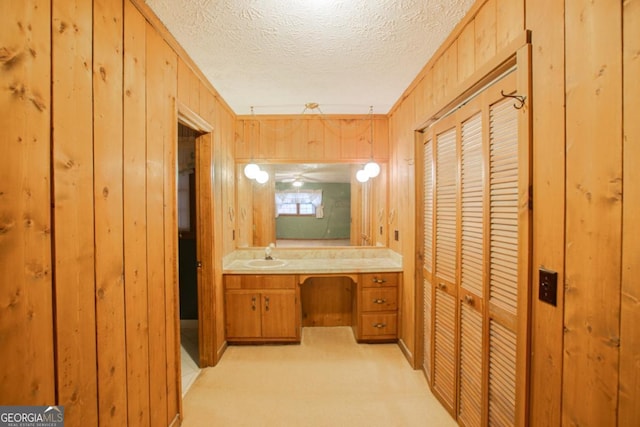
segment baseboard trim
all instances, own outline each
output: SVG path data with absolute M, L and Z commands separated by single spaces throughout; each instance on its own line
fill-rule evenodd
M 218 363 L 228 347 L 227 341 L 225 340 L 221 346 L 217 351 L 216 354 L 216 358 L 214 366 Z
M 410 366 L 414 367 L 415 365 L 414 364 L 413 355 L 412 353 L 402 339 L 398 339 L 398 345 L 407 360 L 410 365 Z

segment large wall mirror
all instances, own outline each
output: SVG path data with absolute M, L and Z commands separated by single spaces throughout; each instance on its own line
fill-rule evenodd
M 237 164 L 237 211 L 236 220 L 238 232 L 236 238 L 238 247 L 265 246 L 272 242 L 281 247 L 342 246 L 387 246 L 386 216 L 386 164 L 381 164 L 381 174 L 364 182 L 357 181 L 355 174 L 364 167 L 363 163 L 266 163 L 258 165 L 261 171 L 269 175 L 267 182 L 248 178 L 244 172 L 246 164 Z

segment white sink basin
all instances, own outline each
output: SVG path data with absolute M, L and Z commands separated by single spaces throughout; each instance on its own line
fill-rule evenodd
M 283 260 L 277 259 L 268 260 L 266 259 L 252 259 L 245 262 L 245 266 L 256 268 L 267 268 L 280 267 L 285 265 L 287 263 Z

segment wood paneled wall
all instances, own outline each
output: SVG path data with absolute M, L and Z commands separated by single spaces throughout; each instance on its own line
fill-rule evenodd
M 3 16 L 0 28 L 0 124 L 0 144 L 3 153 L 0 157 L 0 344 L 2 348 L 0 375 L 0 401 L 2 405 L 18 405 L 27 402 L 36 405 L 46 405 L 55 400 L 54 331 L 51 326 L 53 315 L 52 261 L 51 257 L 52 223 L 50 212 L 51 197 L 50 154 L 51 104 L 50 90 L 51 66 L 50 1 L 2 2 Z
M 208 155 L 212 170 L 207 171 L 213 216 L 221 218 L 224 207 L 233 207 L 235 115 L 217 95 L 143 3 L 132 1 L 73 0 L 29 1 L 3 4 L 0 50 L 2 93 L 0 100 L 3 126 L 0 195 L 0 339 L 4 349 L 0 371 L 0 403 L 19 405 L 64 405 L 66 425 L 169 425 L 177 422 L 181 408 L 177 276 L 176 166 L 178 105 L 185 105 L 212 125 Z M 211 221 L 212 266 L 216 271 L 207 296 L 210 308 L 206 363 L 216 363 L 223 345 L 221 255 L 233 249 L 233 221 Z
M 388 124 L 386 116 L 374 115 L 373 143 L 371 140 L 371 115 L 340 116 L 326 115 L 270 116 L 261 115 L 259 116 L 238 116 L 235 153 L 237 162 L 247 162 L 252 159 L 273 162 L 281 161 L 292 162 L 366 162 L 372 157 L 377 161 L 383 162 L 387 160 L 389 151 Z
M 640 321 L 640 241 L 637 237 L 640 233 L 640 170 L 640 121 L 638 117 L 640 109 L 640 28 L 640 0 L 631 0 L 623 3 L 622 35 L 623 45 L 622 54 L 623 72 L 622 89 L 623 97 L 623 146 L 622 157 L 624 200 L 622 215 L 622 276 L 620 332 L 620 358 L 618 426 L 632 426 L 640 420 L 640 354 L 640 335 L 638 328 Z
M 637 168 L 639 152 L 638 110 L 639 37 L 636 22 L 640 21 L 640 1 L 634 0 L 622 2 L 573 0 L 565 2 L 479 0 L 390 112 L 391 211 L 407 205 L 399 190 L 414 183 L 412 173 L 405 174 L 406 145 L 413 145 L 414 131 L 444 104 L 459 95 L 469 79 L 482 74 L 504 51 L 512 48 L 523 30 L 531 30 L 532 56 L 533 168 L 533 252 L 531 342 L 531 387 L 529 391 L 529 422 L 533 425 L 636 425 L 639 417 L 636 403 L 640 398 L 639 340 L 633 329 L 640 312 L 638 303 L 640 264 L 637 222 L 640 213 Z M 558 271 L 559 289 L 557 308 L 537 300 L 538 266 Z M 413 239 L 414 222 L 400 221 L 400 242 L 391 242 L 391 247 L 403 253 L 405 261 L 413 257 L 415 251 L 403 238 Z M 415 300 L 411 270 L 405 276 L 403 316 L 411 317 Z M 402 338 L 411 356 L 414 329 L 412 320 L 403 322 Z

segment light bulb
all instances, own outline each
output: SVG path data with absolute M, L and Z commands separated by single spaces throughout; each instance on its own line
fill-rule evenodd
M 358 181 L 362 183 L 367 182 L 369 178 L 369 174 L 363 169 L 361 170 L 359 170 L 356 174 L 356 178 Z
M 369 177 L 373 178 L 378 176 L 380 172 L 380 167 L 376 162 L 372 161 L 371 161 L 364 166 L 364 170 L 365 170 Z
M 265 171 L 259 170 L 255 178 L 258 183 L 262 184 L 266 183 L 269 179 L 269 174 Z
M 245 166 L 244 171 L 245 176 L 250 179 L 255 179 L 260 170 L 258 165 L 253 163 L 250 163 Z
M 292 186 L 296 187 L 300 187 L 303 186 L 304 182 L 302 181 L 297 181 L 297 180 L 292 182 Z

